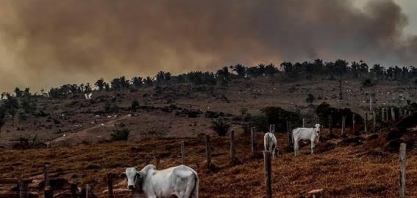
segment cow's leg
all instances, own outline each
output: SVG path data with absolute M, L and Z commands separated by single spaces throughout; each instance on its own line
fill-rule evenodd
M 314 147 L 314 141 L 311 141 L 311 154 L 315 153 L 314 152 L 314 149 L 313 151 Z
M 179 193 L 178 198 L 190 198 L 192 196 L 194 188 L 197 187 L 198 187 L 196 182 L 198 182 L 193 175 L 192 177 L 188 178 L 187 181 L 186 188 L 182 190 L 179 191 Z
M 296 156 L 297 155 L 298 147 L 298 141 L 294 141 L 294 155 Z

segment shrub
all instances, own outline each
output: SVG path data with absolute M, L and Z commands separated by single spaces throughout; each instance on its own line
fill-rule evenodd
M 315 98 L 312 94 L 308 94 L 306 100 L 307 103 L 313 103 L 315 99 Z
M 212 119 L 212 124 L 211 128 L 220 136 L 226 136 L 226 135 L 228 131 L 231 126 L 223 117 L 221 117 L 217 119 Z
M 136 112 L 139 108 L 139 102 L 137 100 L 133 100 L 135 101 L 132 101 L 131 108 L 133 112 Z
M 120 109 L 119 108 L 115 102 L 113 102 L 107 101 L 104 106 L 104 111 L 107 113 L 111 113 L 116 112 Z
M 127 141 L 129 136 L 130 130 L 126 128 L 120 128 L 122 129 L 117 129 L 113 130 L 113 134 L 112 132 L 110 139 L 112 141 Z

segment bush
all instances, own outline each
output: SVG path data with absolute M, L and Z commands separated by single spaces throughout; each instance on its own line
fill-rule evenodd
M 127 141 L 129 136 L 130 130 L 126 128 L 120 128 L 122 129 L 117 129 L 113 130 L 113 134 L 112 132 L 110 139 L 112 141 Z
M 313 103 L 315 99 L 315 98 L 312 94 L 308 94 L 306 100 L 307 103 Z
M 226 136 L 228 131 L 231 126 L 223 117 L 221 117 L 217 119 L 212 119 L 212 126 L 211 128 L 220 136 Z
M 136 100 L 134 100 L 131 105 L 131 108 L 133 112 L 136 112 L 139 108 L 139 102 Z
M 116 112 L 120 109 L 119 108 L 115 102 L 113 102 L 107 101 L 104 106 L 104 111 L 107 113 L 111 113 Z

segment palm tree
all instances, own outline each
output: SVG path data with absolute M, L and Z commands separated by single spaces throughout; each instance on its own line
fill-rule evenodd
M 131 80 L 134 87 L 137 88 L 141 87 L 143 83 L 143 78 L 141 77 L 133 77 L 132 80 Z
M 104 88 L 105 82 L 103 78 L 100 78 L 100 79 L 96 81 L 94 85 L 97 87 L 98 87 L 99 91 L 101 92 Z

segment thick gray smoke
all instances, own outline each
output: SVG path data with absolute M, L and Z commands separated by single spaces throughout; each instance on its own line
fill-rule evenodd
M 408 65 L 417 59 L 411 55 L 417 51 L 417 38 L 403 38 L 403 30 L 408 22 L 400 7 L 391 0 L 375 0 L 368 4 L 363 11 L 355 7 L 347 0 L 264 0 L 260 1 L 246 0 L 157 0 L 153 1 L 139 0 L 2 0 L 0 6 L 0 90 L 10 90 L 15 87 L 30 87 L 36 90 L 69 83 L 93 82 L 102 76 L 107 80 L 124 75 L 128 77 L 137 76 L 153 76 L 160 70 L 176 73 L 194 70 L 214 70 L 226 65 L 241 63 L 245 65 L 252 65 L 271 62 L 277 65 L 284 61 L 301 61 L 319 58 L 330 60 L 341 58 L 349 61 L 358 60 L 385 62 Z

